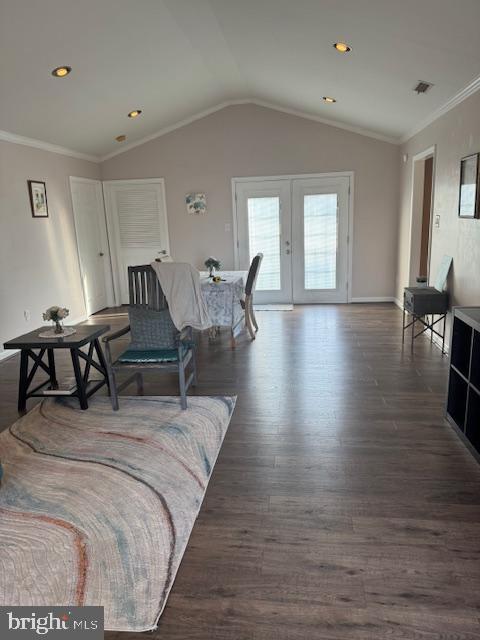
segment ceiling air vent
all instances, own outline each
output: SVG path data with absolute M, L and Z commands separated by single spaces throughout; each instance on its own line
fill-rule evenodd
M 416 85 L 413 90 L 417 93 L 417 95 L 423 94 L 430 90 L 430 89 L 433 85 L 434 84 L 424 81 L 419 81 Z

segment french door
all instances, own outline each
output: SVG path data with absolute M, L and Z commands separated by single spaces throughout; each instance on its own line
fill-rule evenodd
M 263 179 L 248 181 L 240 180 L 235 182 L 238 268 L 247 269 L 252 257 L 260 251 L 264 256 L 257 282 L 255 300 L 261 303 L 327 303 L 348 302 L 348 243 L 350 178 L 346 176 L 326 176 L 322 177 Z
M 239 268 L 247 270 L 254 255 L 260 252 L 264 255 L 256 286 L 255 301 L 261 303 L 282 303 L 291 300 L 292 284 L 291 239 L 291 208 L 290 185 L 289 180 L 266 180 L 255 182 L 244 182 L 236 184 L 238 257 Z

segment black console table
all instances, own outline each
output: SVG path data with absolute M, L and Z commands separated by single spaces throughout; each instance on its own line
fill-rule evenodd
M 433 287 L 405 287 L 404 292 L 403 319 L 402 344 L 404 343 L 406 330 L 411 326 L 411 344 L 412 350 L 415 339 L 429 330 L 432 341 L 434 334 L 442 340 L 442 354 L 444 354 L 446 316 L 448 309 L 448 294 Z M 409 323 L 405 323 L 406 313 L 410 315 L 412 319 Z M 420 322 L 420 331 L 416 334 L 416 323 Z M 439 323 L 443 323 L 442 332 L 438 331 Z M 435 320 L 435 315 L 440 316 Z
M 447 406 L 446 410 L 448 419 L 478 460 L 480 460 L 480 307 L 455 307 L 453 311 Z
M 44 392 L 48 387 L 48 398 L 59 394 L 65 397 L 64 393 L 54 393 L 58 385 L 56 374 L 54 351 L 58 349 L 66 349 L 70 350 L 75 379 L 76 387 L 70 395 L 79 399 L 81 409 L 88 409 L 88 398 L 106 383 L 108 386 L 107 366 L 98 338 L 110 329 L 110 325 L 77 325 L 75 334 L 66 337 L 40 338 L 41 328 L 9 341 L 4 344 L 5 349 L 21 350 L 18 410 L 22 412 L 26 409 L 26 400 L 31 397 L 47 397 Z M 47 380 L 31 388 L 36 373 L 40 368 L 49 376 Z M 92 368 L 96 369 L 101 375 L 101 380 L 90 380 L 89 376 Z M 89 350 L 85 353 L 80 349 L 87 345 Z M 85 363 L 84 371 L 80 368 L 82 359 Z M 30 359 L 32 363 L 31 369 L 29 365 Z M 97 361 L 93 360 L 96 353 Z M 46 353 L 47 361 L 43 360 Z M 44 331 L 50 327 L 43 327 Z

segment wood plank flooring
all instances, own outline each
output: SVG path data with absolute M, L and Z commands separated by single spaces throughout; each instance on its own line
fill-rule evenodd
M 480 468 L 443 419 L 447 359 L 426 339 L 417 340 L 414 353 L 401 345 L 401 312 L 392 304 L 370 305 L 297 306 L 292 312 L 257 312 L 260 330 L 255 343 L 242 336 L 235 352 L 230 350 L 228 331 L 212 344 L 202 335 L 199 352 L 199 394 L 238 394 L 237 406 L 197 522 L 159 627 L 150 637 L 160 640 L 480 640 Z M 16 419 L 18 358 L 0 364 L 0 428 Z M 176 393 L 175 379 L 153 376 L 146 381 L 145 393 Z M 132 640 L 140 634 L 107 633 L 109 640 Z M 114 314 L 108 321 L 116 329 L 127 320 Z M 66 358 L 58 369 L 70 370 Z M 106 322 L 101 314 L 90 322 Z

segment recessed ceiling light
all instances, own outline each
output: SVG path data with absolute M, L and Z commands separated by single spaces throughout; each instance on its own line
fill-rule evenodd
M 71 67 L 67 66 L 61 66 L 52 70 L 52 75 L 56 77 L 60 77 L 61 78 L 66 76 L 72 71 Z
M 335 103 L 337 100 L 335 98 L 328 96 L 323 96 L 323 100 L 328 103 Z
M 128 113 L 128 117 L 131 118 L 135 118 L 139 116 L 142 112 L 139 108 Z
M 123 134 L 118 136 L 114 139 L 118 142 L 122 142 L 126 140 L 126 135 Z
M 333 46 L 338 52 L 342 53 L 346 53 L 351 51 L 352 49 L 349 45 L 343 42 L 337 42 L 333 44 Z

